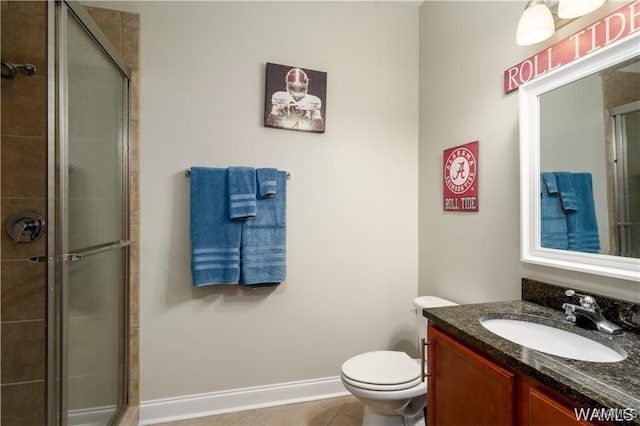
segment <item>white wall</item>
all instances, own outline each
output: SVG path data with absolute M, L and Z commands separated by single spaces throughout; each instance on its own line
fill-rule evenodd
M 568 24 L 546 41 L 535 46 L 521 47 L 514 42 L 517 23 L 526 1 L 481 1 L 451 2 L 425 1 L 420 12 L 420 131 L 419 224 L 420 294 L 435 294 L 460 302 L 479 302 L 520 298 L 521 277 L 535 278 L 548 282 L 630 300 L 640 300 L 638 283 L 520 263 L 518 91 L 503 94 L 503 71 L 575 32 L 625 4 L 625 2 L 609 2 L 599 10 Z M 442 153 L 444 149 L 479 139 L 479 195 L 480 211 L 476 213 L 454 213 L 442 211 Z
M 369 2 L 129 2 L 105 4 L 109 7 L 141 13 L 141 125 L 140 136 L 141 180 L 141 401 L 339 375 L 341 362 L 362 351 L 389 348 L 414 350 L 414 317 L 410 309 L 418 288 L 417 236 L 418 192 L 418 6 L 409 4 Z M 197 165 L 225 167 L 230 165 L 273 166 L 293 173 L 288 185 L 288 280 L 275 290 L 242 290 L 236 287 L 192 288 L 190 275 L 189 182 L 184 169 Z M 328 72 L 326 134 L 315 134 L 263 128 L 264 64 L 269 61 Z

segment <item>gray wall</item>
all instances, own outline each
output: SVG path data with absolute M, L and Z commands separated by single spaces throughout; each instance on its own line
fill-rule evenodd
M 609 255 L 609 212 L 607 201 L 607 169 L 605 141 L 605 128 L 603 106 L 603 94 L 602 79 L 599 74 L 595 74 L 540 96 L 541 124 L 540 128 L 541 152 L 541 171 L 557 171 L 588 172 L 592 175 L 593 195 L 601 249 L 600 253 Z
M 339 376 L 341 362 L 360 352 L 388 348 L 414 350 L 415 338 L 412 301 L 418 294 L 418 5 L 386 2 L 126 2 L 107 6 L 141 13 L 141 113 L 140 136 L 141 200 L 141 401 L 294 381 Z M 288 186 L 287 281 L 273 290 L 242 290 L 236 287 L 192 288 L 190 272 L 189 181 L 183 170 L 196 165 L 224 167 L 235 165 L 276 167 L 292 172 Z M 266 128 L 261 125 L 264 105 L 264 65 L 266 61 L 328 72 L 326 134 L 315 134 Z
M 522 5 L 516 2 L 425 2 L 421 8 L 420 37 L 420 175 L 419 180 L 420 294 L 438 294 L 459 303 L 520 298 L 519 280 L 522 274 L 519 249 L 518 93 L 504 95 L 502 91 L 502 72 L 519 61 L 520 51 L 515 44 L 515 29 Z M 442 165 L 443 149 L 479 140 L 478 167 L 479 191 L 479 213 L 444 212 L 442 205 Z

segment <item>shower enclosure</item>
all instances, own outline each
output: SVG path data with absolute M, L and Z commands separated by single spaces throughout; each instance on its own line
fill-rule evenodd
M 615 167 L 615 183 L 617 222 L 616 220 L 617 254 L 622 256 L 640 258 L 640 100 L 613 109 L 612 113 L 614 125 Z
M 61 1 L 37 2 L 2 2 L 2 151 L 1 202 L 3 229 L 1 253 L 2 271 L 0 286 L 2 294 L 2 369 L 1 422 L 6 424 L 91 425 L 112 424 L 118 421 L 128 403 L 129 344 L 128 298 L 130 246 L 129 211 L 129 98 L 130 70 L 85 9 L 80 3 Z

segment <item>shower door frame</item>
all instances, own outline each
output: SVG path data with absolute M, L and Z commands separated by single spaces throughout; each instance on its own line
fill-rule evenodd
M 625 120 L 624 115 L 640 111 L 640 100 L 612 108 L 610 114 L 610 118 L 612 121 L 613 139 L 614 202 L 614 206 L 616 249 L 616 255 L 625 256 L 629 256 L 633 251 L 632 237 L 633 227 L 639 224 L 634 222 L 630 216 L 628 177 L 628 159 Z
M 128 297 L 129 277 L 129 247 L 133 242 L 128 239 L 130 234 L 129 223 L 130 201 L 129 174 L 129 123 L 130 119 L 129 104 L 131 71 L 80 2 L 65 0 L 48 0 L 46 15 L 46 42 L 48 75 L 47 75 L 47 203 L 48 228 L 46 247 L 46 286 L 47 290 L 46 303 L 47 314 L 46 341 L 46 425 L 67 425 L 68 405 L 68 300 L 68 271 L 69 251 L 67 234 L 68 226 L 68 207 L 66 203 L 69 195 L 67 161 L 68 148 L 67 65 L 67 13 L 72 14 L 125 78 L 123 89 L 123 122 L 121 138 L 123 145 L 122 183 L 123 233 L 128 237 L 120 245 L 123 250 L 123 260 L 124 300 L 122 308 L 122 343 L 123 369 L 120 373 L 118 403 L 112 422 L 121 417 L 128 405 L 129 347 L 128 325 L 129 315 Z

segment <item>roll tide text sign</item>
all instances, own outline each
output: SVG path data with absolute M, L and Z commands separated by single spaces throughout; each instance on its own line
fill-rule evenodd
M 600 20 L 518 64 L 511 67 L 504 72 L 504 93 L 508 93 L 516 89 L 520 86 L 562 66 L 579 59 L 617 41 L 621 40 L 634 33 L 640 31 L 640 0 L 635 0 Z
M 444 150 L 443 159 L 443 187 L 444 209 L 446 211 L 475 212 L 479 211 L 478 193 L 478 141 L 474 141 L 463 145 Z

